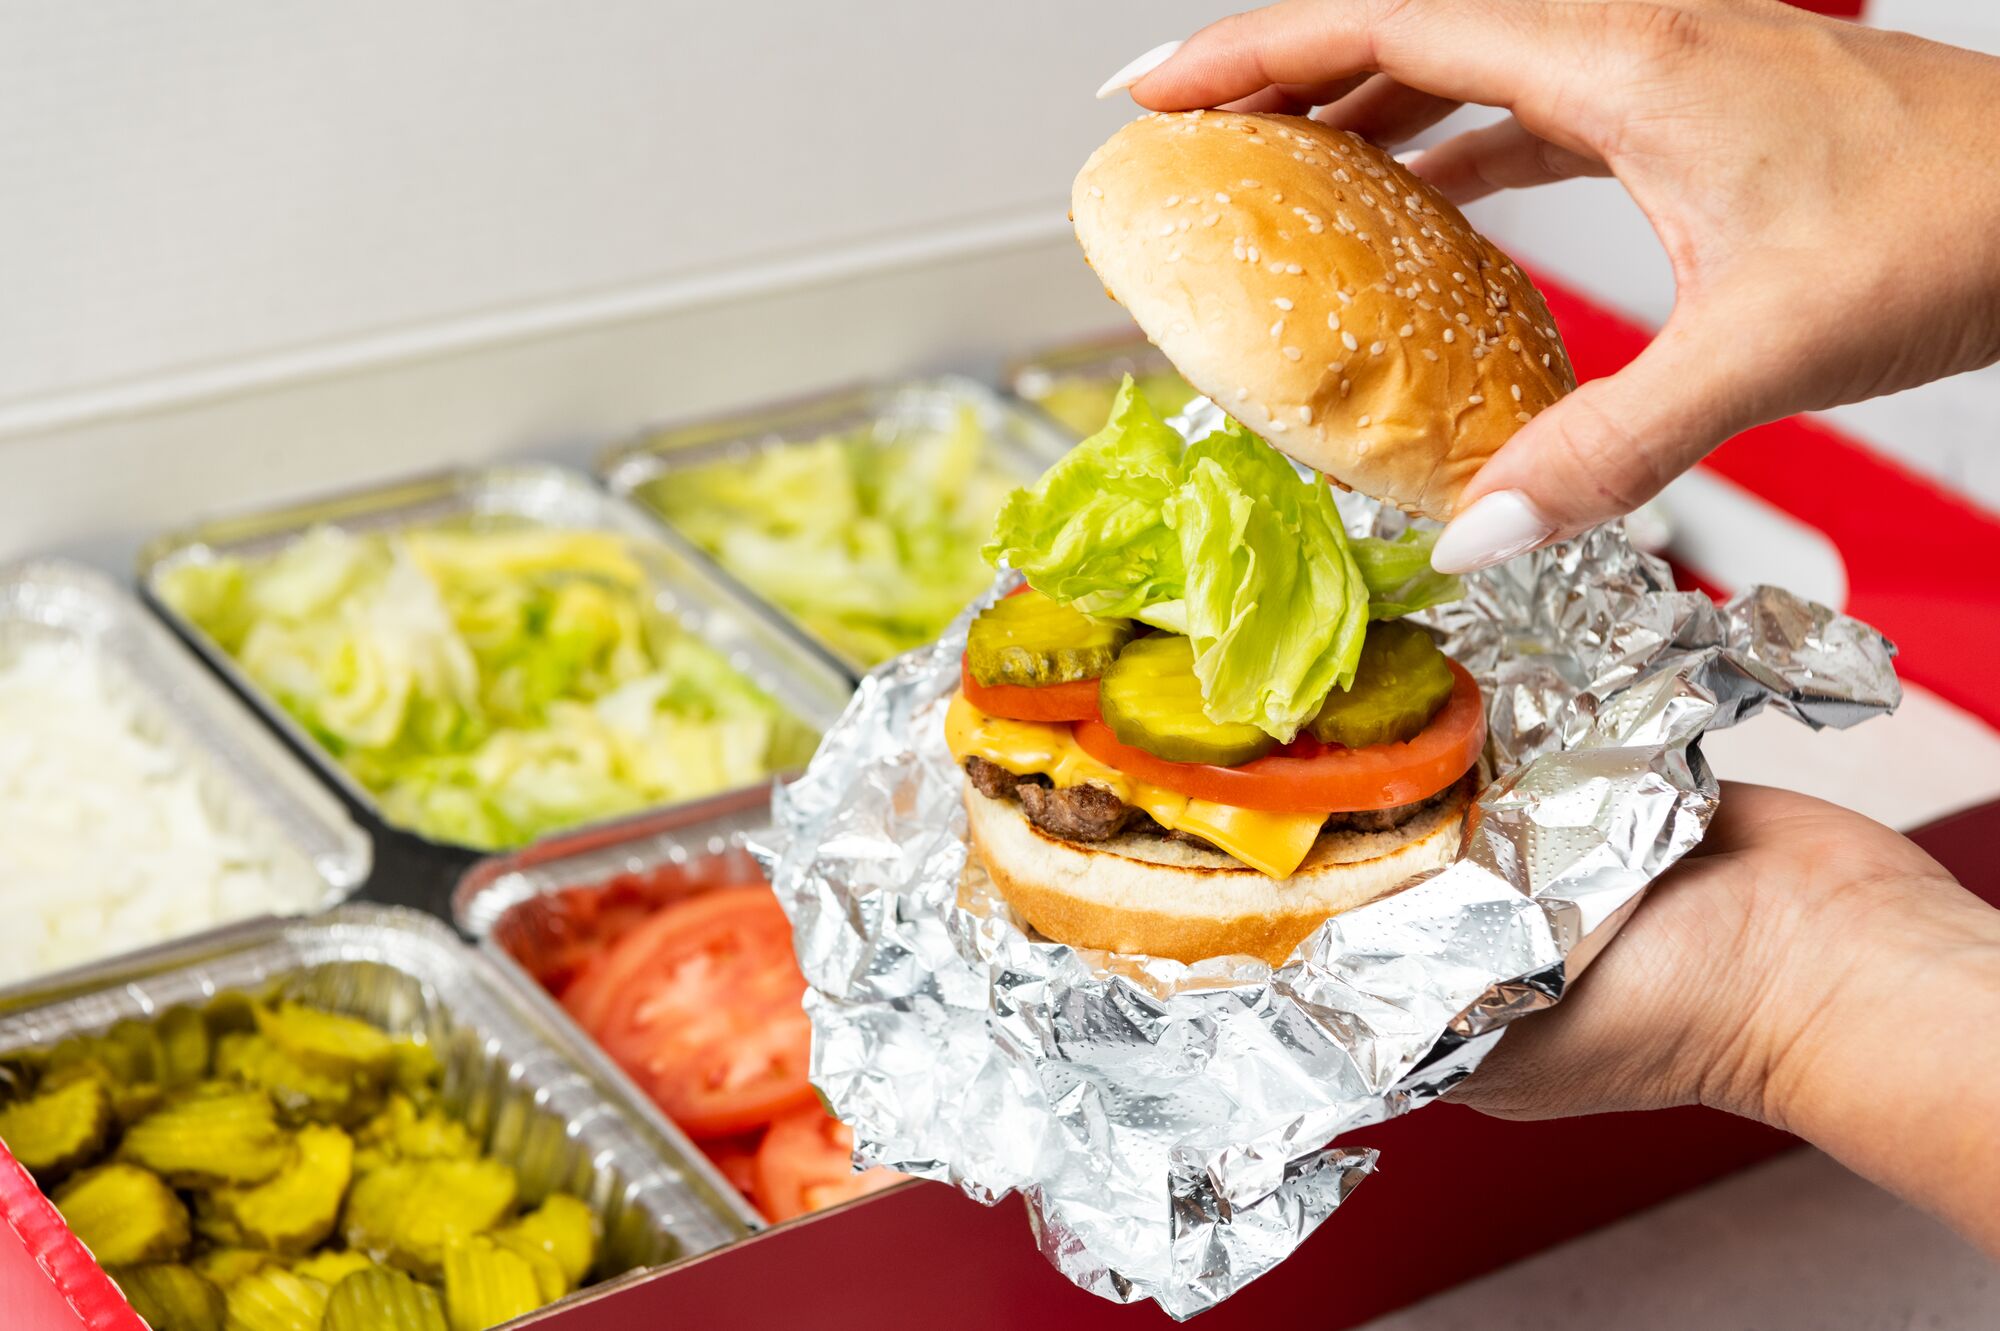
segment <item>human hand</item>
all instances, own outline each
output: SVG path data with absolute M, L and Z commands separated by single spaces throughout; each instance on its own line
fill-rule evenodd
M 1863 816 L 1811 798 L 1768 788 L 1731 784 L 1703 844 L 1651 887 L 1646 900 L 1557 1008 L 1516 1023 L 1453 1098 L 1498 1117 L 1535 1119 L 1701 1102 L 1796 1132 L 1885 1186 L 1936 1211 L 2000 1257 L 2000 1079 L 1989 1034 L 2000 1019 L 2000 914 L 1971 896 L 1915 844 Z
M 1411 164 L 1455 201 L 1582 175 L 1615 175 L 1647 214 L 1674 267 L 1677 304 L 1650 348 L 1620 373 L 1585 385 L 1525 426 L 1468 484 L 1434 558 L 1446 572 L 1478 568 L 1630 511 L 1732 434 L 1780 416 L 1864 399 L 2000 361 L 2000 175 L 1992 151 L 2000 110 L 2000 59 L 1811 15 L 1771 0 L 1547 3 L 1543 0 L 1289 0 L 1211 24 L 1175 49 L 1157 48 L 1112 79 L 1147 107 L 1166 110 L 1213 106 L 1316 115 L 1386 145 L 1404 142 L 1468 101 L 1508 108 L 1511 118 L 1449 139 Z

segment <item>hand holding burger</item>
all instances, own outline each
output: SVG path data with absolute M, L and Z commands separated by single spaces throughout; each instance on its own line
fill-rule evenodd
M 1160 111 L 1219 106 L 1305 112 L 1393 147 L 1470 101 L 1509 109 L 1510 118 L 1454 137 L 1415 158 L 1410 168 L 1456 202 L 1581 175 L 1615 175 L 1647 214 L 1674 268 L 1676 307 L 1649 349 L 1622 372 L 1588 384 L 1528 427 L 1458 494 L 1454 521 L 1437 548 L 1440 568 L 1477 568 L 1628 512 L 1737 431 L 1784 415 L 1864 400 L 2000 361 L 2000 170 L 1994 169 L 1993 128 L 2000 120 L 2000 59 L 1816 15 L 1770 0 L 1549 3 L 1545 0 L 1289 0 L 1225 19 L 1134 62 L 1106 84 Z

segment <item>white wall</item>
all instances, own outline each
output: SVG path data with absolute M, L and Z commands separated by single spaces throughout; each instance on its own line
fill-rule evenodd
M 1057 233 L 1074 168 L 1130 109 L 1091 101 L 1097 82 L 1161 33 L 1185 30 L 1214 7 L 1198 0 L 1137 3 L 731 0 L 342 0 L 91 0 L 86 5 L 0 0 L 0 403 L 0 430 L 81 417 L 148 380 L 245 382 L 429 346 L 453 346 L 654 309 L 757 282 L 758 270 L 802 256 L 836 267 L 855 254 L 899 258 L 912 244 L 982 246 L 997 236 Z

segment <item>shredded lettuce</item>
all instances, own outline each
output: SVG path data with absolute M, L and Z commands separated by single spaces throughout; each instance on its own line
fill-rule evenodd
M 991 579 L 976 549 L 1011 483 L 995 468 L 979 418 L 967 407 L 947 430 L 912 430 L 886 439 L 864 432 L 772 448 L 753 457 L 675 469 L 641 489 L 638 495 L 739 579 L 853 662 L 866 667 L 932 640 Z
M 1217 721 L 1252 723 L 1282 741 L 1292 740 L 1333 689 L 1351 686 L 1369 620 L 1398 617 L 1458 597 L 1459 581 L 1429 569 L 1432 533 L 1407 532 L 1397 541 L 1347 535 L 1330 487 L 1316 477 L 1302 476 L 1285 457 L 1234 421 L 1191 444 L 1184 445 L 1127 377 L 1103 430 L 1085 440 L 1030 488 L 1015 491 L 1003 506 L 986 556 L 1017 568 L 1037 590 L 1099 617 L 1127 617 L 1191 637 L 1206 711 Z
M 361 536 L 320 528 L 270 558 L 183 565 L 167 571 L 160 590 L 165 600 L 203 629 L 377 797 L 389 822 L 432 838 L 487 849 L 515 846 L 569 826 L 743 785 L 805 760 L 814 736 L 713 651 L 656 608 L 644 570 L 617 536 L 522 525 Z

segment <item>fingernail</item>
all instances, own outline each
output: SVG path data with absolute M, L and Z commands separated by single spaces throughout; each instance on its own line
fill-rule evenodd
M 1130 87 L 1172 57 L 1183 43 L 1177 39 L 1157 46 L 1122 67 L 1095 92 L 1097 99 L 1102 100 Z
M 1555 533 L 1555 526 L 1546 520 L 1522 491 L 1505 489 L 1482 497 L 1448 524 L 1436 542 L 1431 561 L 1434 569 L 1443 573 L 1464 573 L 1488 567 L 1536 548 Z

